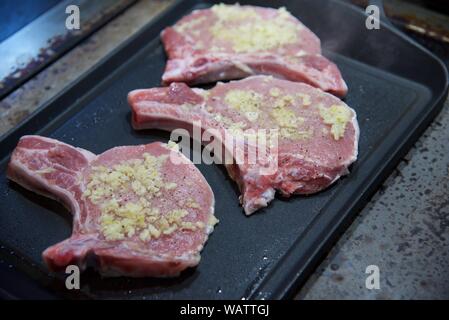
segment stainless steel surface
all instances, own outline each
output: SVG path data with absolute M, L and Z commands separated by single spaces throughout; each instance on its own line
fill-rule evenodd
M 0 43 L 0 55 L 2 59 L 0 66 L 0 97 L 9 89 L 25 78 L 41 68 L 78 41 L 101 24 L 101 22 L 127 6 L 135 0 L 104 0 L 100 1 L 78 0 L 66 0 L 61 2 L 12 35 L 4 41 Z M 80 10 L 80 30 L 70 30 L 66 28 L 66 7 L 70 5 L 77 5 Z
M 448 17 L 445 13 L 438 10 L 436 5 L 431 9 L 423 5 L 426 4 L 431 5 L 433 3 L 429 1 L 393 0 L 384 0 L 379 3 L 383 3 L 385 15 L 395 23 L 403 24 L 405 28 L 409 28 L 418 32 L 428 33 L 428 36 L 443 41 L 449 40 L 442 37 L 444 34 L 448 35 Z M 373 3 L 372 0 L 346 0 L 364 9 L 369 3 Z

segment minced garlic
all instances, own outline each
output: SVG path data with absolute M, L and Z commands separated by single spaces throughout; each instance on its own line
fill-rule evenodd
M 272 97 L 278 97 L 281 93 L 280 89 L 276 87 L 272 88 L 271 88 L 269 92 Z
M 160 172 L 162 165 L 169 156 L 163 155 L 156 157 L 144 152 L 143 159 L 134 159 L 115 165 L 111 168 L 100 166 L 93 167 L 83 196 L 100 207 L 101 214 L 99 221 L 101 231 L 107 240 L 118 240 L 137 235 L 143 242 L 164 235 L 168 235 L 180 229 L 194 230 L 190 222 L 183 220 L 189 213 L 184 209 L 176 209 L 164 213 L 158 208 L 153 206 L 151 202 L 155 198 L 159 197 L 164 190 L 171 190 L 177 187 L 176 183 L 163 181 Z M 200 228 L 195 223 L 194 228 Z
M 198 208 L 200 207 L 198 203 L 192 198 L 189 198 L 186 203 L 185 206 L 191 208 Z
M 239 4 L 233 5 L 228 5 L 221 3 L 215 5 L 211 7 L 211 11 L 216 15 L 219 20 L 227 21 L 244 20 L 254 18 L 258 18 L 258 14 L 251 8 L 246 7 L 242 8 Z
M 272 110 L 271 115 L 275 120 L 277 124 L 281 127 L 293 128 L 297 128 L 299 120 L 299 117 L 296 117 L 295 113 L 290 109 L 287 107 L 276 107 Z
M 325 124 L 331 125 L 331 133 L 336 141 L 344 136 L 344 134 L 347 122 L 351 120 L 352 113 L 348 107 L 341 105 L 332 105 L 331 107 L 327 108 L 323 106 L 319 106 L 320 115 L 323 120 Z
M 182 22 L 182 23 L 175 26 L 174 29 L 178 32 L 182 33 L 186 31 L 194 31 L 194 27 L 195 28 L 206 20 L 206 17 L 200 17 L 198 18 L 192 19 L 189 21 Z
M 306 130 L 301 130 L 297 128 L 287 127 L 283 127 L 279 129 L 279 134 L 281 137 L 298 140 L 301 139 L 306 139 L 310 138 L 313 134 L 313 130 L 310 129 Z
M 310 95 L 302 93 L 299 93 L 296 95 L 302 99 L 303 106 L 307 106 L 311 105 L 312 102 L 311 99 Z
M 289 19 L 290 16 L 285 8 L 279 9 L 278 17 L 271 19 L 265 19 L 259 14 L 251 8 L 243 8 L 237 5 L 230 6 L 222 4 L 211 7 L 218 19 L 216 23 L 211 27 L 211 32 L 214 37 L 231 43 L 235 52 L 254 52 L 267 50 L 297 42 L 297 37 L 298 25 Z
M 292 108 L 295 107 L 295 98 L 291 95 L 285 95 L 280 97 L 275 101 L 273 109 L 271 112 L 271 116 L 279 126 L 279 135 L 282 137 L 292 139 L 304 139 L 309 138 L 312 134 L 310 130 L 300 130 L 299 128 L 304 122 L 304 118 L 300 117 L 296 115 Z
M 237 122 L 232 120 L 232 119 L 227 117 L 220 114 L 215 114 L 213 119 L 220 123 L 232 134 L 240 134 L 247 125 L 244 122 L 240 121 Z
M 311 130 L 300 130 L 299 127 L 304 123 L 304 119 L 296 115 L 293 108 L 295 107 L 295 100 L 294 96 L 289 94 L 280 96 L 283 92 L 277 87 L 270 89 L 270 95 L 275 98 L 273 109 L 271 110 L 270 115 L 278 127 L 280 137 L 295 139 L 304 139 L 311 136 Z M 243 114 L 249 121 L 253 122 L 257 120 L 260 114 L 260 110 L 264 100 L 262 95 L 252 90 L 241 90 L 235 89 L 227 92 L 225 96 L 225 101 L 227 105 Z M 251 138 L 252 134 L 248 134 L 242 131 L 247 126 L 242 122 L 234 122 L 230 119 L 217 113 L 213 118 L 223 124 L 232 135 L 242 137 Z M 304 100 L 308 97 L 302 97 Z
M 262 103 L 263 99 L 262 95 L 254 91 L 250 90 L 236 90 L 238 89 L 228 91 L 225 97 L 225 103 L 234 109 L 242 113 L 248 120 L 252 122 L 256 121 L 259 115 L 259 109 Z
M 275 120 L 277 124 L 281 127 L 293 128 L 297 128 L 299 123 L 304 121 L 297 117 L 295 113 L 290 107 L 294 105 L 295 99 L 290 95 L 284 95 L 276 100 L 274 106 L 273 110 L 271 111 L 271 115 Z
M 171 140 L 169 140 L 167 144 L 167 145 L 170 149 L 175 151 L 179 151 L 179 145 L 175 142 Z

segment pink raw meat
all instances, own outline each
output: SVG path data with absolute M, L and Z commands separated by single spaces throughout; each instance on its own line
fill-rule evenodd
M 42 255 L 50 270 L 63 270 L 67 265 L 74 264 L 85 270 L 88 257 L 93 258 L 100 273 L 107 276 L 176 276 L 183 270 L 197 265 L 200 260 L 200 253 L 216 221 L 214 217 L 214 198 L 211 188 L 196 167 L 178 151 L 158 142 L 145 145 L 116 147 L 98 155 L 53 139 L 37 136 L 23 136 L 12 154 L 7 173 L 9 178 L 29 190 L 61 202 L 73 213 L 73 232 L 70 238 L 46 249 Z M 166 218 L 168 225 L 159 224 Z M 150 229 L 149 223 L 157 230 Z M 171 159 L 178 160 L 175 165 Z M 158 237 L 157 231 L 163 231 Z M 176 215 L 181 212 L 181 217 Z
M 209 9 L 197 10 L 179 20 L 174 26 L 166 28 L 161 35 L 162 41 L 169 58 L 162 79 L 165 84 L 176 82 L 184 82 L 190 85 L 195 84 L 242 78 L 252 75 L 261 74 L 272 75 L 279 78 L 306 83 L 341 97 L 346 95 L 347 87 L 336 65 L 321 55 L 320 41 L 317 36 L 283 8 L 279 9 L 235 5 L 231 6 L 220 4 Z
M 314 88 L 306 84 L 277 79 L 269 76 L 253 76 L 242 80 L 218 84 L 210 90 L 192 89 L 182 83 L 173 83 L 169 87 L 135 90 L 129 93 L 128 100 L 133 112 L 132 121 L 134 129 L 156 128 L 166 130 L 183 128 L 191 132 L 200 123 L 202 132 L 212 129 L 219 130 L 216 138 L 224 147 L 227 152 L 231 153 L 236 143 L 230 144 L 225 138 L 228 134 L 236 141 L 245 137 L 242 132 L 249 129 L 279 129 L 278 147 L 273 154 L 277 157 L 268 157 L 255 163 L 244 160 L 226 164 L 227 172 L 237 183 L 242 193 L 241 200 L 246 214 L 250 214 L 264 206 L 274 198 L 275 189 L 285 196 L 293 194 L 311 194 L 326 188 L 341 176 L 348 173 L 348 166 L 357 159 L 359 130 L 355 112 L 335 96 Z M 262 169 L 274 165 L 278 168 L 271 174 L 262 173 Z

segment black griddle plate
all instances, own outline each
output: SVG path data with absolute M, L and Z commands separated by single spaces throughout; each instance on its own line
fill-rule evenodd
M 326 55 L 338 64 L 349 87 L 349 93 L 345 100 L 357 113 L 361 131 L 358 161 L 352 166 L 350 174 L 325 191 L 312 196 L 295 196 L 287 200 L 279 198 L 249 218 L 244 215 L 238 203 L 238 190 L 220 165 L 198 165 L 216 195 L 216 214 L 220 221 L 202 253 L 202 260 L 198 268 L 186 271 L 176 279 L 103 279 L 93 271 L 82 273 L 80 291 L 66 291 L 61 275 L 49 276 L 40 256 L 44 249 L 68 237 L 71 232 L 70 214 L 58 204 L 27 191 L 6 179 L 5 170 L 10 154 L 20 137 L 25 134 L 38 134 L 55 138 L 98 154 L 114 146 L 143 144 L 155 141 L 167 141 L 170 134 L 155 130 L 136 132 L 130 127 L 130 110 L 126 101 L 127 93 L 133 89 L 159 86 L 166 59 L 159 38 L 160 31 L 194 9 L 210 6 L 214 1 L 179 1 L 158 19 L 147 26 L 61 94 L 36 112 L 1 141 L 0 226 L 2 292 L 10 296 L 27 297 L 46 297 L 50 295 L 79 298 L 196 299 L 284 298 L 292 295 L 379 186 L 441 108 L 447 93 L 447 75 L 443 64 L 427 51 L 386 25 L 382 25 L 380 30 L 366 30 L 364 13 L 358 9 L 340 1 L 239 1 L 257 5 L 285 6 L 321 38 Z

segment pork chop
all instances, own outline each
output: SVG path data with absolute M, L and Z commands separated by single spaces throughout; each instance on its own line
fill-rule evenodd
M 357 159 L 359 130 L 355 111 L 334 96 L 306 84 L 279 79 L 269 76 L 253 76 L 242 80 L 220 83 L 210 90 L 192 89 L 182 83 L 173 83 L 168 87 L 136 90 L 129 93 L 128 101 L 132 109 L 132 124 L 135 129 L 157 128 L 167 130 L 183 128 L 191 132 L 200 125 L 203 132 L 214 131 L 214 140 L 219 141 L 227 152 L 235 155 L 240 153 L 235 151 L 242 146 L 237 140 L 259 134 L 258 130 L 273 129 L 277 132 L 277 142 L 267 157 L 258 158 L 256 162 L 249 162 L 249 157 L 243 156 L 243 160 L 225 164 L 230 177 L 236 181 L 242 193 L 240 200 L 247 215 L 267 205 L 273 198 L 277 189 L 284 197 L 293 194 L 311 194 L 326 188 L 341 176 L 348 173 L 348 166 Z M 243 153 L 247 155 L 249 142 L 247 138 Z M 272 172 L 261 170 L 274 165 Z M 229 141 L 228 136 L 234 137 Z
M 347 87 L 336 65 L 321 55 L 320 39 L 284 8 L 277 9 L 252 6 L 229 5 L 219 4 L 209 9 L 197 10 L 179 20 L 174 26 L 166 28 L 160 35 L 168 57 L 166 68 L 162 78 L 163 83 L 184 82 L 190 85 L 195 84 L 242 78 L 252 75 L 261 74 L 272 75 L 279 78 L 306 83 L 341 97 L 347 93 Z
M 158 142 L 145 145 L 116 147 L 98 155 L 53 139 L 37 136 L 23 136 L 12 154 L 7 173 L 9 178 L 27 189 L 61 202 L 73 213 L 73 232 L 70 238 L 50 247 L 43 252 L 43 259 L 52 271 L 62 270 L 68 265 L 78 265 L 82 270 L 86 268 L 87 260 L 93 258 L 100 273 L 106 276 L 129 276 L 134 277 L 155 276 L 159 277 L 176 276 L 183 270 L 197 265 L 200 260 L 200 253 L 217 220 L 214 216 L 214 198 L 211 188 L 197 168 L 178 151 Z

